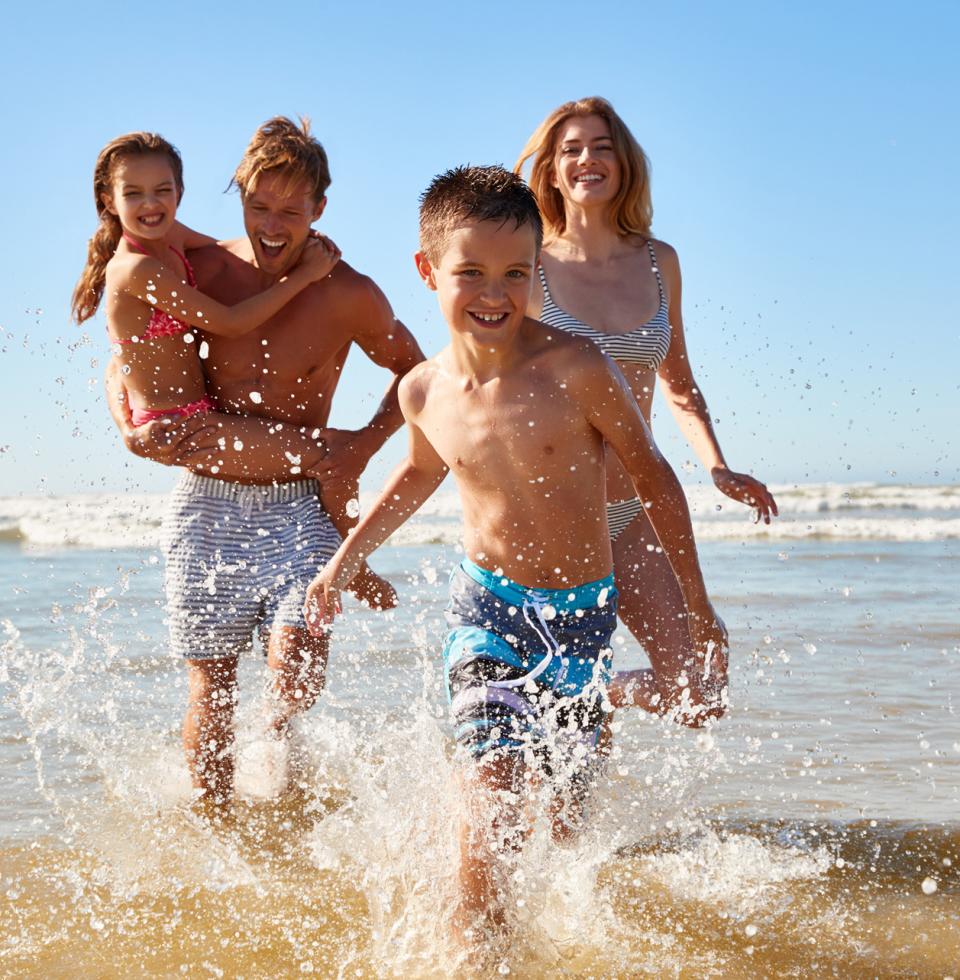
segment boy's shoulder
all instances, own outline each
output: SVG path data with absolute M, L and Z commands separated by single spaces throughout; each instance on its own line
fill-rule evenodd
M 446 349 L 432 357 L 420 362 L 410 369 L 401 379 L 398 390 L 398 395 L 405 417 L 419 414 L 425 406 L 431 389 L 440 376 L 446 374 L 440 359 L 446 353 Z
M 531 358 L 553 370 L 563 374 L 594 371 L 605 368 L 608 359 L 593 342 L 528 317 L 524 324 L 528 348 Z

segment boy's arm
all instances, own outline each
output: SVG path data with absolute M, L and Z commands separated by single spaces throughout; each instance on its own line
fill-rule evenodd
M 410 446 L 408 457 L 393 473 L 373 506 L 342 544 L 334 556 L 308 588 L 304 609 L 309 629 L 315 633 L 321 632 L 340 610 L 339 592 L 349 584 L 367 557 L 409 518 L 429 498 L 446 476 L 448 469 L 418 426 L 408 421 Z
M 613 362 L 598 352 L 590 351 L 569 374 L 568 383 L 580 400 L 587 418 L 614 450 L 625 467 L 678 579 L 691 617 L 691 631 L 695 639 L 721 644 L 725 639 L 715 625 L 716 617 L 709 600 L 699 564 L 687 502 L 681 486 L 672 469 L 658 450 L 651 433 L 623 376 Z

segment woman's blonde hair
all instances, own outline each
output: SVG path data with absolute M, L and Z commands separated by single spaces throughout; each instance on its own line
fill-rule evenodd
M 609 102 L 601 97 L 591 97 L 565 103 L 551 112 L 530 137 L 513 170 L 519 174 L 528 160 L 533 160 L 528 183 L 535 193 L 543 218 L 547 239 L 556 238 L 564 232 L 566 224 L 564 201 L 560 191 L 552 183 L 557 142 L 563 125 L 572 117 L 600 116 L 609 127 L 613 148 L 621 167 L 621 185 L 610 206 L 611 216 L 620 235 L 650 237 L 653 212 L 650 189 L 650 163 L 642 148 Z

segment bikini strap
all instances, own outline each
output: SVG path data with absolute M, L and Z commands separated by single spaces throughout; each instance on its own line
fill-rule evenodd
M 142 254 L 148 254 L 144 248 L 134 238 L 123 231 L 122 233 L 122 237 L 129 245 Z
M 665 296 L 661 274 L 659 269 L 654 248 L 651 240 L 648 238 L 646 242 L 650 257 L 652 270 L 656 277 L 661 304 L 663 303 Z
M 171 244 L 169 247 L 178 257 L 181 261 L 187 273 L 187 281 L 190 286 L 196 288 L 196 281 L 192 267 L 184 254 L 182 253 Z
M 555 305 L 552 299 L 546 277 L 542 262 L 538 262 L 538 272 L 544 295 L 544 308 L 548 304 Z

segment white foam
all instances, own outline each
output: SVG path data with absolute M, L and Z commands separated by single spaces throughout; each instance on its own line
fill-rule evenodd
M 752 523 L 750 510 L 707 486 L 686 487 L 697 538 L 703 541 L 735 541 L 821 539 L 921 542 L 960 539 L 960 486 L 927 486 L 826 483 L 772 487 L 782 515 L 769 525 Z M 108 494 L 100 493 L 54 497 L 0 497 L 0 543 L 4 540 L 38 548 L 158 548 L 166 494 Z M 457 544 L 462 536 L 460 503 L 456 492 L 436 493 L 413 518 L 392 537 L 391 545 Z M 370 507 L 377 493 L 361 493 L 361 514 Z

